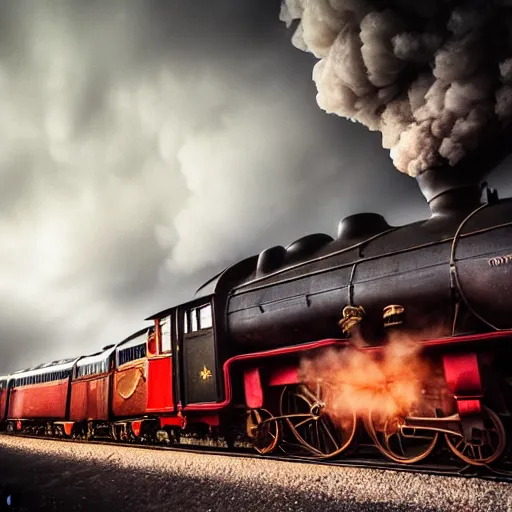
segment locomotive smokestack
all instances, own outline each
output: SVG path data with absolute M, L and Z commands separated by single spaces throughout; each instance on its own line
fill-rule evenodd
M 429 204 L 433 216 L 447 215 L 456 212 L 463 214 L 476 208 L 481 203 L 482 177 L 477 175 L 472 175 L 453 169 L 440 167 L 427 170 L 417 177 L 417 181 L 421 191 Z

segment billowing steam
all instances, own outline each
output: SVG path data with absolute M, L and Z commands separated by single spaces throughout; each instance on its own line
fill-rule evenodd
M 408 414 L 412 411 L 427 415 L 439 407 L 447 408 L 442 368 L 423 355 L 418 340 L 403 333 L 392 336 L 381 353 L 364 350 L 355 346 L 343 349 L 329 349 L 301 362 L 300 372 L 303 379 L 313 391 L 318 383 L 322 389 L 322 398 L 329 416 L 338 421 L 342 421 L 354 412 L 358 417 L 365 418 L 370 414 L 382 420 Z
M 453 166 L 474 149 L 487 136 L 509 123 L 512 112 L 512 3 L 508 0 L 469 1 L 447 0 L 411 1 L 399 0 L 284 0 L 280 18 L 289 25 L 295 20 L 301 20 L 292 41 L 299 49 L 313 53 L 320 61 L 314 66 L 313 77 L 318 89 L 317 101 L 322 110 L 365 124 L 370 130 L 382 132 L 382 145 L 389 149 L 394 165 L 402 172 L 415 176 L 429 168 L 447 163 Z

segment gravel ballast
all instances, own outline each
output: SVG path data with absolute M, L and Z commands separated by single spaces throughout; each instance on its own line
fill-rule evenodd
M 512 512 L 512 488 L 511 484 L 463 478 L 443 477 L 389 471 L 335 467 L 190 453 L 148 450 L 132 447 L 61 442 L 49 440 L 28 439 L 0 436 L 0 510 L 5 510 L 6 496 L 10 494 L 13 505 L 10 510 L 99 510 L 175 511 L 188 510 L 210 512 L 233 510 L 300 511 L 469 511 Z

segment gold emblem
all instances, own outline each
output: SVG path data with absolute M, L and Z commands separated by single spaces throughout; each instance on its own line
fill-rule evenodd
M 405 310 L 403 306 L 399 305 L 387 305 L 383 310 L 383 317 L 384 327 L 390 327 L 400 325 L 403 323 L 403 318 Z
M 212 372 L 205 366 L 203 366 L 203 368 L 200 373 L 200 376 L 202 380 L 207 380 L 211 378 L 212 376 Z
M 342 313 L 343 317 L 339 322 L 340 327 L 345 335 L 349 335 L 351 330 L 362 321 L 365 315 L 365 309 L 361 306 L 353 306 L 349 305 L 344 308 Z

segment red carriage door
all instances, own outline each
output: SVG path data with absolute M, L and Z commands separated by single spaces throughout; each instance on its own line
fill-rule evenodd
M 155 330 L 154 337 L 150 337 L 148 341 L 148 387 L 147 408 L 148 412 L 170 412 L 174 410 L 173 390 L 172 353 L 172 315 L 155 320 Z

